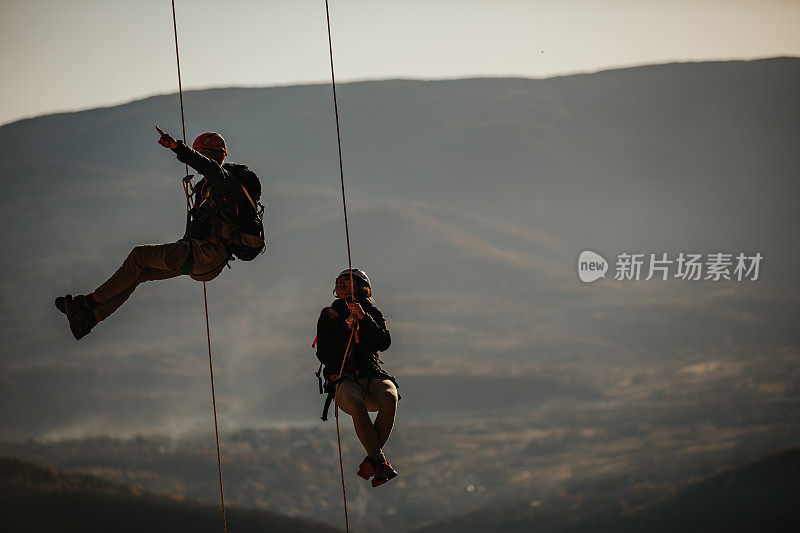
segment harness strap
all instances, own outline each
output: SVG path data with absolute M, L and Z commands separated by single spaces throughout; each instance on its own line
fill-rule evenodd
M 323 363 L 320 363 L 320 365 L 318 369 L 315 373 L 318 379 L 319 390 L 319 394 L 324 394 L 323 380 L 321 376 L 322 369 L 323 367 Z M 316 343 L 316 338 L 315 341 Z
M 325 400 L 324 406 L 321 418 L 322 421 L 327 421 L 327 417 L 329 408 L 334 398 L 335 393 L 338 384 L 345 380 L 344 376 L 337 379 L 331 379 L 329 382 L 329 390 Z M 335 378 L 335 376 L 331 376 L 331 378 Z M 323 387 L 320 385 L 321 389 Z M 321 383 L 321 377 L 320 380 Z
M 329 393 L 326 397 L 322 414 L 321 419 L 323 421 L 327 421 L 327 418 L 330 405 L 332 403 L 333 397 L 333 393 Z
M 194 174 L 187 174 L 182 181 L 186 195 L 187 206 L 185 235 L 182 239 L 187 240 L 191 237 L 190 225 L 191 227 L 191 199 L 194 195 L 194 190 L 191 183 Z M 182 266 L 182 274 L 187 274 L 184 271 Z
M 240 186 L 244 192 L 247 198 L 250 202 L 255 211 L 258 212 L 257 206 L 249 194 L 247 190 L 244 186 L 243 184 L 239 183 Z

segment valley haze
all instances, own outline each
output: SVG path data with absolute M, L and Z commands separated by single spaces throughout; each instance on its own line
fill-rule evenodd
M 800 58 L 781 57 L 759 60 L 655 65 L 546 79 L 490 78 L 437 81 L 387 80 L 337 85 L 354 267 L 368 271 L 378 305 L 388 318 L 394 344 L 381 358 L 400 384 L 397 426 L 387 452 L 405 470 L 387 489 L 392 505 L 359 486 L 352 516 L 360 529 L 391 519 L 391 531 L 412 530 L 491 506 L 547 501 L 549 495 L 594 482 L 621 492 L 644 483 L 683 484 L 800 442 L 800 279 L 800 220 L 798 216 L 800 145 Z M 179 100 L 173 93 L 112 107 L 38 117 L 0 126 L 2 209 L 8 224 L 0 239 L 7 260 L 0 264 L 0 454 L 214 503 L 215 471 L 201 285 L 185 278 L 143 284 L 121 309 L 77 344 L 51 301 L 58 295 L 91 291 L 111 274 L 135 244 L 176 241 L 185 225 L 182 165 L 156 143 L 154 124 L 180 136 Z M 330 86 L 324 85 L 190 91 L 184 94 L 188 137 L 213 129 L 226 137 L 230 161 L 247 163 L 262 178 L 268 252 L 250 264 L 236 261 L 208 286 L 217 402 L 232 503 L 341 524 L 334 425 L 321 423 L 312 343 L 319 309 L 330 303 L 333 278 L 347 265 Z M 614 280 L 615 257 L 621 253 L 761 253 L 763 260 L 757 281 Z M 577 274 L 578 255 L 591 249 L 610 262 L 605 278 L 583 284 Z M 360 461 L 358 444 L 346 420 L 345 451 L 350 463 Z

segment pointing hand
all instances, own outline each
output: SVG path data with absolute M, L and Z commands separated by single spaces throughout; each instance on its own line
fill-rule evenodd
M 173 148 L 177 147 L 177 141 L 173 137 L 166 133 L 157 126 L 155 126 L 161 137 L 157 142 L 161 145 L 167 148 L 173 149 Z

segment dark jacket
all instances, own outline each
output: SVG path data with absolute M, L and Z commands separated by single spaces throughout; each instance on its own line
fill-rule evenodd
M 358 377 L 375 377 L 395 379 L 382 369 L 378 354 L 388 349 L 391 343 L 391 336 L 381 311 L 372 303 L 371 299 L 357 298 L 356 302 L 360 304 L 366 316 L 358 321 L 358 344 L 354 340 L 351 346 L 351 353 L 346 359 L 344 374 L 351 373 Z M 338 316 L 332 318 L 323 310 L 318 320 L 317 329 L 317 357 L 325 367 L 324 373 L 328 378 L 338 375 L 351 332 L 345 321 L 351 315 L 344 300 L 337 299 L 330 305 Z
M 237 214 L 232 211 L 235 207 L 235 199 L 242 195 L 240 184 L 231 175 L 233 169 L 241 165 L 230 163 L 220 164 L 206 157 L 197 151 L 185 145 L 182 141 L 178 141 L 177 147 L 173 149 L 179 161 L 188 165 L 204 177 L 194 185 L 195 197 L 195 206 L 192 210 L 189 231 L 191 237 L 202 239 L 215 239 L 225 245 L 232 238 L 233 232 L 231 225 Z M 245 184 L 256 203 L 260 199 L 261 187 L 256 177 L 253 184 Z
M 215 186 L 220 186 L 224 189 L 233 190 L 235 185 L 225 170 L 224 170 L 228 163 L 222 165 L 206 157 L 194 149 L 187 146 L 181 141 L 177 141 L 177 145 L 173 150 L 179 161 L 190 166 L 205 178 L 210 183 Z

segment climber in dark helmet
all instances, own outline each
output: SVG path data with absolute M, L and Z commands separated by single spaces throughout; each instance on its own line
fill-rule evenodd
M 343 271 L 336 279 L 334 290 L 336 299 L 321 311 L 317 326 L 317 356 L 322 364 L 319 372 L 324 373 L 324 384 L 320 389 L 328 394 L 322 419 L 326 419 L 331 397 L 335 400 L 337 406 L 352 417 L 356 433 L 367 453 L 356 474 L 365 479 L 371 479 L 372 486 L 376 487 L 396 477 L 397 473 L 385 457 L 382 450 L 393 428 L 398 396 L 396 379 L 382 368 L 378 353 L 390 348 L 391 338 L 383 315 L 373 303 L 371 282 L 365 272 L 357 269 Z M 374 423 L 367 412 L 377 412 Z
M 263 207 L 260 203 L 261 185 L 257 175 L 244 165 L 223 163 L 228 151 L 223 137 L 215 132 L 206 132 L 197 137 L 191 148 L 156 127 L 160 135 L 158 144 L 172 150 L 180 161 L 190 166 L 203 176 L 195 185 L 191 186 L 191 176 L 183 178 L 194 204 L 187 217 L 187 228 L 183 238 L 174 243 L 142 245 L 134 248 L 116 272 L 92 293 L 75 296 L 68 294 L 55 300 L 56 307 L 66 315 L 73 335 L 77 340 L 88 334 L 96 324 L 108 317 L 127 300 L 141 282 L 171 278 L 185 274 L 198 281 L 209 281 L 216 278 L 233 257 L 249 261 L 264 251 Z

